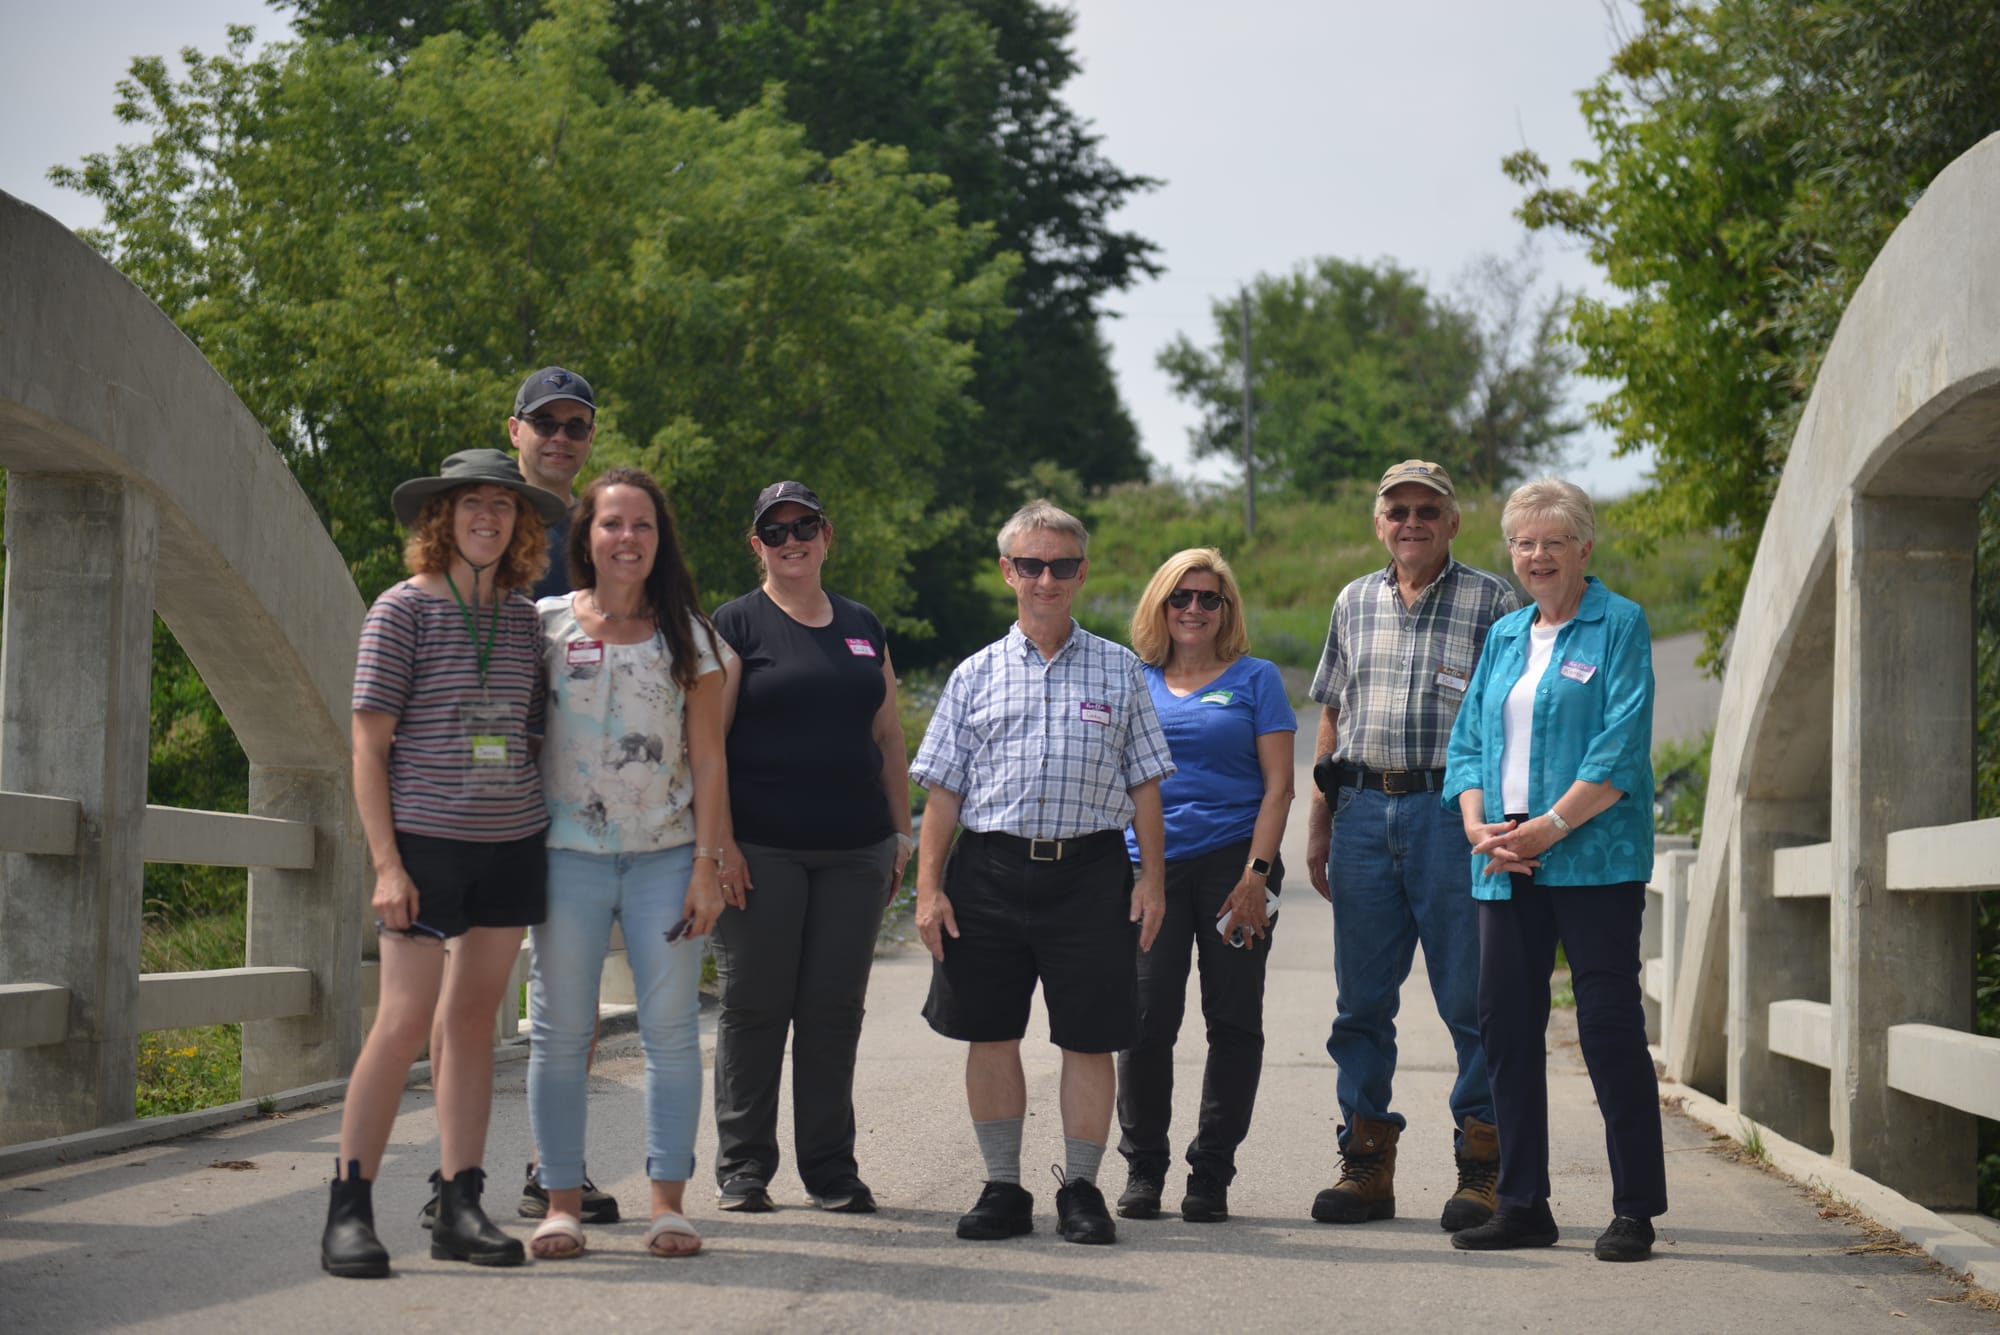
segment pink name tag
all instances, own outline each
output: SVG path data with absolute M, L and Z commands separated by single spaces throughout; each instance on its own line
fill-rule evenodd
M 862 638 L 846 638 L 846 645 L 853 656 L 872 657 L 877 656 L 874 648 L 870 642 Z
M 571 666 L 592 665 L 601 663 L 604 655 L 603 642 L 595 640 L 577 640 L 566 644 L 566 663 Z
M 1080 703 L 1079 718 L 1083 721 L 1105 726 L 1112 722 L 1112 712 L 1107 704 L 1085 701 Z
M 1564 660 L 1559 673 L 1564 677 L 1580 683 L 1587 683 L 1597 670 L 1596 665 L 1583 663 L 1577 660 Z

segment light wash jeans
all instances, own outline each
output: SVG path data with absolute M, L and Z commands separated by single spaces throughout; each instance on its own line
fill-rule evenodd
M 649 853 L 608 855 L 549 849 L 547 921 L 532 929 L 531 1047 L 528 1093 L 542 1187 L 553 1190 L 579 1187 L 584 1180 L 587 1064 L 597 1018 L 600 978 L 614 919 L 620 923 L 635 987 L 639 1028 L 645 1053 L 646 1171 L 652 1181 L 686 1181 L 692 1174 L 703 1078 L 699 1042 L 698 993 L 703 941 L 685 937 L 668 944 L 664 933 L 681 917 L 692 868 L 692 845 Z
M 1459 815 L 1444 811 L 1435 792 L 1391 797 L 1373 789 L 1341 788 L 1336 795 L 1328 875 L 1332 904 L 1337 1013 L 1326 1048 L 1338 1067 L 1336 1088 L 1342 1118 L 1341 1143 L 1356 1119 L 1386 1120 L 1403 1129 L 1407 1120 L 1390 1106 L 1397 1059 L 1395 1019 L 1417 945 L 1421 940 L 1433 997 L 1453 1040 L 1458 1071 L 1449 1099 L 1455 1142 L 1468 1115 L 1493 1124 L 1494 1108 L 1478 1021 L 1479 918 L 1470 888 L 1470 854 Z

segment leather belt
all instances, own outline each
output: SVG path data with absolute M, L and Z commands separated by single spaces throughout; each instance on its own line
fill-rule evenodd
M 1032 839 L 999 832 L 974 832 L 998 848 L 1033 862 L 1055 862 L 1101 853 L 1106 844 L 1114 841 L 1123 847 L 1123 831 L 1105 830 L 1062 839 Z
M 1330 764 L 1323 761 L 1315 767 L 1315 783 L 1328 795 L 1337 787 L 1357 787 L 1377 791 L 1393 796 L 1442 791 L 1445 772 L 1442 768 L 1380 771 L 1349 764 Z

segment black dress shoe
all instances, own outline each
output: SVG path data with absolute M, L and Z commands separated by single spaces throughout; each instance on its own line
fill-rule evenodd
M 1655 1232 L 1649 1220 L 1618 1215 L 1596 1241 L 1593 1252 L 1597 1260 L 1617 1262 L 1635 1262 L 1649 1259 L 1655 1239 Z
M 1540 1213 L 1523 1216 L 1511 1214 L 1504 1210 L 1497 1212 L 1485 1223 L 1451 1234 L 1451 1242 L 1454 1248 L 1473 1251 L 1510 1249 L 1551 1246 L 1559 1239 L 1559 1231 L 1551 1215 L 1544 1206 Z
M 1008 1238 L 1032 1232 L 1033 1195 L 1015 1183 L 987 1181 L 974 1207 L 957 1222 L 957 1237 L 970 1240 L 994 1240 Z
M 1087 1180 L 1067 1180 L 1059 1176 L 1060 1185 L 1056 1200 L 1059 1235 L 1068 1241 L 1085 1244 L 1109 1244 L 1116 1241 L 1116 1232 L 1102 1193 L 1095 1183 Z
M 1117 1203 L 1117 1213 L 1122 1217 L 1134 1219 L 1154 1219 L 1159 1215 L 1165 1175 L 1134 1169 L 1129 1172 L 1127 1184 Z
M 1213 1175 L 1199 1171 L 1188 1175 L 1186 1192 L 1181 1203 L 1181 1213 L 1184 1222 L 1223 1222 L 1229 1218 L 1226 1185 Z

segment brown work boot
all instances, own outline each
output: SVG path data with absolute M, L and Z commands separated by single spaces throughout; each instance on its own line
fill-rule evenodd
M 1312 1218 L 1318 1222 L 1349 1223 L 1392 1218 L 1395 1211 L 1393 1182 L 1399 1128 L 1392 1122 L 1356 1119 L 1340 1152 L 1341 1174 L 1335 1185 L 1318 1193 L 1312 1208 Z
M 1445 1204 L 1440 1223 L 1445 1231 L 1455 1233 L 1488 1222 L 1497 1207 L 1497 1178 L 1499 1167 L 1499 1147 L 1496 1127 L 1467 1115 L 1455 1154 L 1458 1171 L 1458 1188 Z

